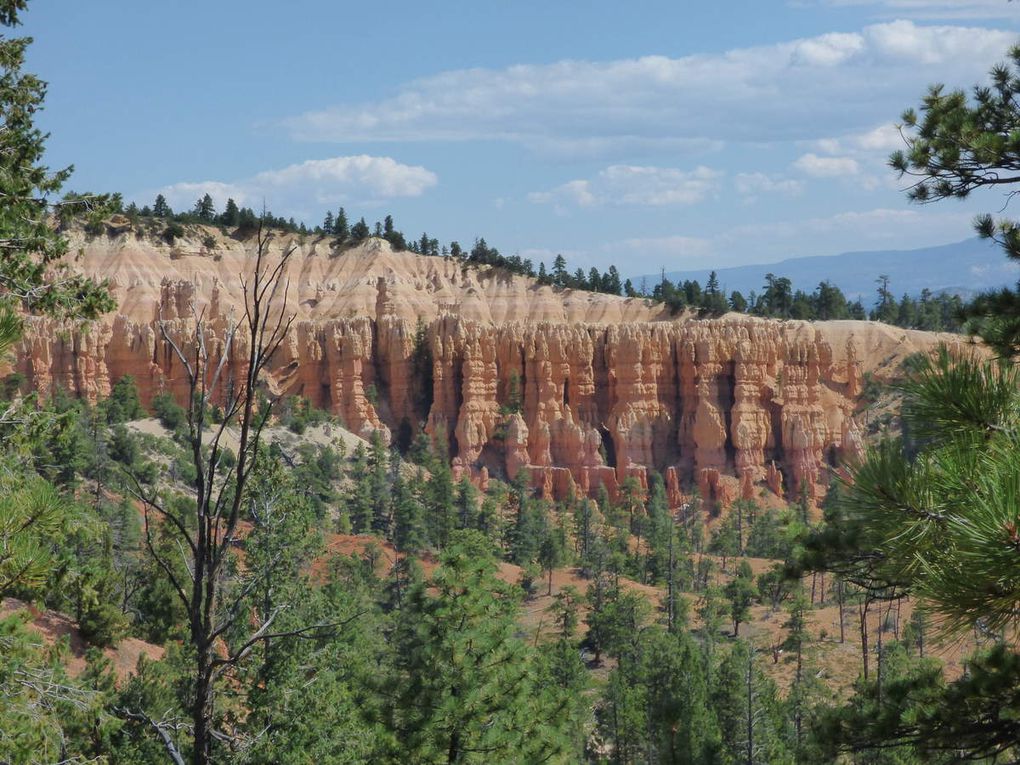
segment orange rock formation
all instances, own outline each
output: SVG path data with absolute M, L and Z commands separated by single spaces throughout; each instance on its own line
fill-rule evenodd
M 725 502 L 753 495 L 756 486 L 817 497 L 843 453 L 858 454 L 862 444 L 850 416 L 868 361 L 931 346 L 935 337 L 861 322 L 776 322 L 734 315 L 715 320 L 673 320 L 651 302 L 541 287 L 521 277 L 466 267 L 454 261 L 392 252 L 378 240 L 338 255 L 320 240 L 300 247 L 289 268 L 292 285 L 286 310 L 296 316 L 292 331 L 272 361 L 272 387 L 278 394 L 302 396 L 337 415 L 347 428 L 365 437 L 380 429 L 387 438 L 422 427 L 434 437 L 446 437 L 459 472 L 481 482 L 529 469 L 533 484 L 548 496 L 562 497 L 571 491 L 594 495 L 602 485 L 612 496 L 628 476 L 646 487 L 648 470 L 665 471 L 670 504 L 680 504 L 682 483 L 697 484 L 707 499 Z M 247 339 L 240 335 L 227 351 L 225 339 L 242 306 L 238 276 L 251 260 L 241 244 L 224 238 L 214 255 L 181 239 L 176 250 L 128 234 L 78 241 L 78 267 L 95 276 L 112 278 L 119 313 L 83 329 L 29 316 L 15 366 L 43 394 L 56 385 L 89 399 L 103 397 L 123 374 L 135 377 L 144 401 L 163 390 L 185 399 L 185 380 L 159 325 L 179 343 L 186 343 L 200 310 L 207 319 L 208 345 L 217 355 L 226 352 L 234 375 L 242 373 Z

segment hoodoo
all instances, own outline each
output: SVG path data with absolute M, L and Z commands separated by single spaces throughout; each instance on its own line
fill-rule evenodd
M 526 467 L 535 485 L 560 498 L 572 490 L 593 495 L 603 485 L 612 496 L 628 475 L 646 485 L 648 470 L 664 471 L 677 498 L 680 484 L 698 485 L 706 497 L 726 502 L 765 489 L 819 498 L 832 466 L 861 448 L 853 413 L 864 374 L 893 370 L 905 356 L 947 337 L 862 322 L 783 322 L 733 315 L 711 320 L 675 318 L 653 301 L 555 289 L 493 269 L 479 269 L 448 259 L 393 252 L 379 239 L 339 252 L 323 237 L 305 242 L 282 235 L 271 244 L 273 256 L 294 245 L 285 310 L 296 317 L 292 330 L 271 364 L 271 386 L 276 394 L 302 396 L 339 417 L 347 428 L 365 436 L 378 429 L 389 439 L 423 428 L 434 437 L 446 438 L 458 468 L 475 476 L 513 477 Z M 218 236 L 215 248 L 179 238 L 174 247 L 126 231 L 110 236 L 71 235 L 78 269 L 111 281 L 119 313 L 79 329 L 45 318 L 28 318 L 15 365 L 30 386 L 45 393 L 57 385 L 88 399 L 106 396 L 120 376 L 134 376 L 144 401 L 164 390 L 185 398 L 185 379 L 163 333 L 183 344 L 200 315 L 208 325 L 208 346 L 224 353 L 227 333 L 243 312 L 240 278 L 252 258 L 246 243 Z M 229 349 L 228 364 L 236 376 L 245 357 L 246 339 L 240 335 Z

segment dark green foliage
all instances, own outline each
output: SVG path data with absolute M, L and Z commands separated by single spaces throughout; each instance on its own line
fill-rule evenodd
M 152 398 L 152 408 L 154 413 L 164 427 L 173 432 L 186 425 L 187 415 L 183 407 L 177 404 L 170 393 L 161 393 Z
M 104 403 L 107 421 L 111 424 L 124 422 L 144 418 L 145 412 L 140 402 L 137 386 L 133 378 L 129 375 L 125 375 L 118 380 L 111 389 L 110 397 Z
M 350 238 L 353 243 L 357 244 L 367 239 L 371 236 L 370 230 L 363 216 L 359 221 L 352 226 L 350 232 Z
M 923 99 L 920 110 L 907 109 L 902 116 L 906 148 L 895 152 L 889 158 L 889 165 L 901 175 L 915 179 L 906 193 L 911 200 L 921 203 L 953 198 L 966 198 L 977 188 L 1016 184 L 1020 179 L 1020 134 L 1015 130 L 1018 116 L 1017 95 L 1020 91 L 1020 45 L 1009 50 L 1009 61 L 991 68 L 990 85 L 974 85 L 970 99 L 962 89 L 948 90 L 941 84 L 933 85 Z M 963 311 L 969 317 L 968 329 L 981 335 L 1004 356 L 1014 356 L 1020 349 L 1020 292 L 1019 288 L 982 295 Z M 1020 259 L 1020 227 L 1014 220 L 983 215 L 974 220 L 978 236 L 997 241 L 1010 259 Z
M 711 696 L 722 739 L 723 762 L 756 763 L 792 763 L 788 747 L 788 729 L 776 687 L 762 672 L 756 663 L 753 649 L 745 641 L 737 641 L 723 657 L 716 671 Z
M 298 445 L 296 450 L 299 461 L 291 469 L 295 486 L 299 492 L 309 503 L 317 519 L 322 520 L 326 518 L 330 510 L 336 507 L 340 500 L 340 496 L 334 485 L 342 478 L 342 455 L 334 448 L 326 445 L 302 443 Z
M 240 212 L 236 203 L 232 198 L 228 198 L 223 212 L 219 217 L 219 223 L 228 227 L 236 227 L 239 223 Z
M 416 414 L 424 421 L 432 407 L 434 396 L 434 363 L 432 349 L 428 334 L 428 328 L 423 319 L 419 317 L 416 324 L 411 358 L 412 376 L 412 393 Z
M 168 243 L 173 245 L 177 238 L 184 236 L 185 230 L 182 225 L 176 222 L 170 222 L 163 230 L 161 234 L 162 238 Z
M 737 571 L 737 575 L 723 588 L 730 607 L 730 614 L 734 627 L 733 632 L 736 637 L 739 633 L 739 624 L 748 620 L 752 603 L 755 595 L 754 578 L 750 565 L 746 560 L 742 560 Z
M 721 733 L 709 698 L 708 679 L 709 675 L 704 656 L 690 636 L 684 633 L 672 634 L 653 628 L 634 634 L 632 655 L 611 673 L 603 698 L 596 710 L 599 737 L 612 746 L 615 762 L 637 765 L 641 763 L 660 763 L 697 765 L 723 762 Z
M 332 232 L 335 236 L 337 242 L 341 244 L 347 241 L 351 234 L 350 228 L 347 216 L 343 207 L 340 207 L 333 223 Z
M 165 198 L 162 194 L 158 194 L 154 202 L 152 209 L 152 213 L 153 217 L 162 218 L 167 218 L 172 216 L 172 212 Z
M 363 444 L 358 444 L 353 456 L 354 462 L 350 473 L 352 484 L 347 499 L 346 506 L 352 529 L 355 533 L 369 533 L 374 516 L 373 495 L 368 453 Z
M 10 309 L 16 304 L 58 315 L 94 317 L 113 309 L 113 302 L 105 285 L 84 278 L 56 262 L 66 252 L 66 242 L 51 225 L 48 217 L 50 197 L 58 192 L 70 174 L 70 168 L 52 172 L 42 163 L 46 136 L 34 123 L 37 112 L 42 108 L 47 86 L 37 76 L 21 71 L 30 39 L 2 37 L 0 41 L 0 112 L 3 116 L 3 129 L 0 133 L 0 244 L 3 254 L 0 264 L 0 316 L 8 317 Z M 14 26 L 25 3 L 7 1 L 0 22 L 7 26 Z
M 394 545 L 398 551 L 413 553 L 423 550 L 427 543 L 424 520 L 425 510 L 420 500 L 407 482 L 398 473 L 392 487 L 392 509 L 394 529 L 393 536 Z
M 387 695 L 394 700 L 386 715 L 386 725 L 393 735 L 393 762 L 440 763 L 482 763 L 517 760 L 524 762 L 575 762 L 577 754 L 564 730 L 573 708 L 561 687 L 541 683 L 540 665 L 536 654 L 514 636 L 517 602 L 511 588 L 495 578 L 495 563 L 477 539 L 462 538 L 466 545 L 454 545 L 442 556 L 442 564 L 429 582 L 414 586 L 398 616 Z
M 207 192 L 204 196 L 197 200 L 191 213 L 199 220 L 203 222 L 212 222 L 216 216 L 214 203 L 210 195 Z
M 369 480 L 372 506 L 371 530 L 376 533 L 385 536 L 389 534 L 391 526 L 390 491 L 389 470 L 389 454 L 383 441 L 381 431 L 375 430 L 372 435 L 368 464 L 370 471 Z
M 428 541 L 433 546 L 440 549 L 445 548 L 449 542 L 450 536 L 457 527 L 458 514 L 455 489 L 451 469 L 446 459 L 433 458 L 429 465 L 430 474 L 423 489 L 423 498 L 425 509 L 425 529 Z
M 303 434 L 308 427 L 314 427 L 329 421 L 329 414 L 313 406 L 309 399 L 302 397 L 293 396 L 285 399 L 278 408 L 278 414 L 281 424 L 297 435 Z
M 882 681 L 862 685 L 850 704 L 822 715 L 816 725 L 816 738 L 831 757 L 840 751 L 864 751 L 879 759 L 883 752 L 919 753 L 930 762 L 958 762 L 960 754 L 968 760 L 1015 758 L 1020 731 L 1020 656 L 1000 644 L 968 661 L 967 671 L 959 680 L 946 684 L 937 661 L 910 657 L 902 644 L 894 643 L 886 651 Z M 878 762 L 897 762 L 901 760 L 874 759 Z

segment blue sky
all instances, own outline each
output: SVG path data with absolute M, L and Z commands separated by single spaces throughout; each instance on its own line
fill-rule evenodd
M 1020 3 L 1003 0 L 839 0 L 679 2 L 549 0 L 340 3 L 297 0 L 284 4 L 250 0 L 73 3 L 33 0 L 21 31 L 34 37 L 28 67 L 51 83 L 41 125 L 51 133 L 47 159 L 52 166 L 76 165 L 69 189 L 120 191 L 142 204 L 162 191 L 176 208 L 188 207 L 207 190 L 222 204 L 227 196 L 314 224 L 340 205 L 371 223 L 391 212 L 404 233 L 469 243 L 478 235 L 504 251 L 549 261 L 561 251 L 575 267 L 616 263 L 624 275 L 725 266 L 855 250 L 917 247 L 967 238 L 974 212 L 1002 207 L 997 193 L 928 207 L 910 206 L 884 161 L 900 139 L 893 125 L 904 108 L 916 104 L 929 83 L 971 86 L 1020 38 Z

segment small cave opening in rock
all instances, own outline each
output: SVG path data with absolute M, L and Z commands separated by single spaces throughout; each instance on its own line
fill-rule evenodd
M 606 463 L 609 467 L 616 468 L 617 464 L 616 450 L 613 438 L 610 432 L 604 425 L 599 425 L 598 430 L 602 439 L 601 449 Z
M 838 451 L 835 444 L 831 444 L 825 451 L 825 458 L 829 467 L 833 468 L 837 467 L 839 463 L 838 456 Z
M 766 451 L 766 460 L 774 460 L 780 463 L 783 459 L 782 438 L 782 406 L 774 402 L 770 402 L 769 409 L 772 447 Z
M 731 362 L 726 367 L 726 372 L 720 380 L 719 388 L 720 396 L 720 405 L 723 411 L 726 432 L 724 446 L 727 466 L 734 468 L 736 461 L 736 449 L 732 435 L 732 421 L 733 411 L 736 404 L 735 395 L 736 382 L 735 377 L 735 365 Z
M 565 378 L 563 384 L 562 402 L 564 406 L 570 406 L 569 385 L 569 378 Z
M 450 424 L 450 431 L 447 435 L 450 451 L 449 455 L 451 459 L 459 455 L 459 445 L 455 433 L 457 423 L 456 418 L 460 416 L 461 408 L 463 404 L 463 359 L 458 359 L 453 365 L 453 370 L 452 381 L 454 396 L 454 419 Z

